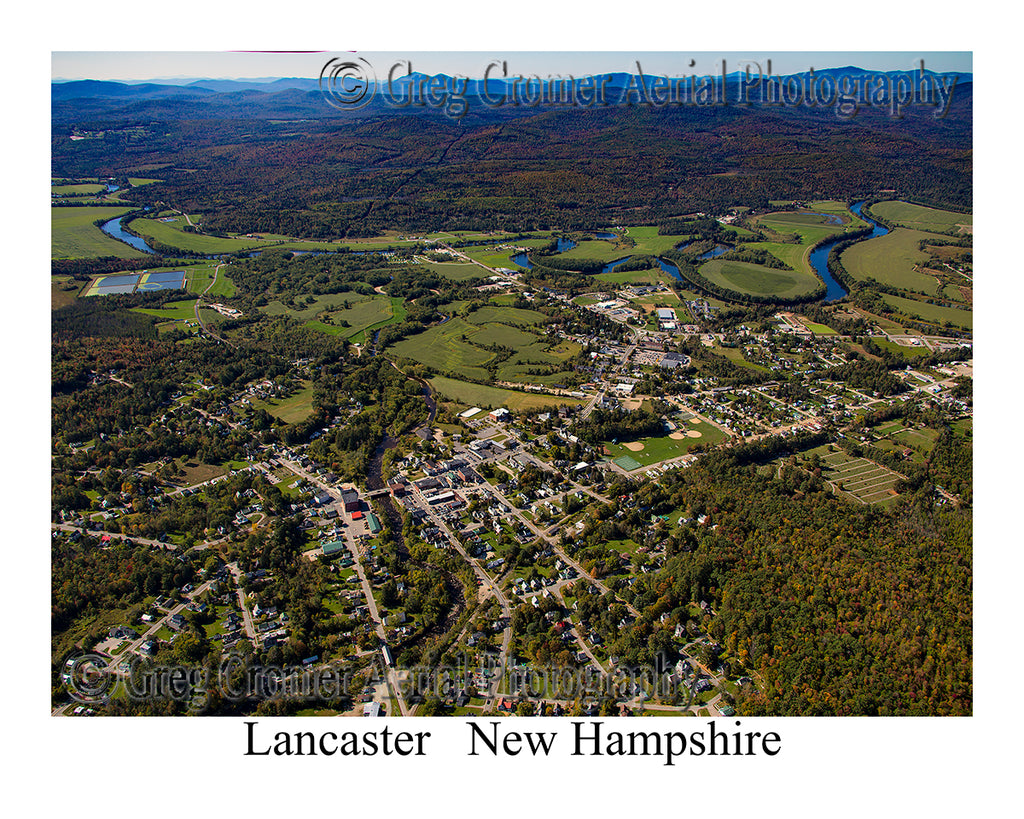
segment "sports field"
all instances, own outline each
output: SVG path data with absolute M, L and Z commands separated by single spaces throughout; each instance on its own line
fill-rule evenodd
M 891 223 L 916 230 L 944 233 L 953 232 L 969 233 L 973 225 L 973 215 L 926 207 L 898 201 L 888 201 L 874 204 L 869 209 L 871 213 Z
M 679 425 L 678 429 L 663 436 L 641 439 L 623 444 L 604 443 L 605 448 L 613 460 L 628 471 L 638 468 L 650 466 L 686 454 L 697 444 L 716 444 L 729 437 L 719 429 L 704 422 L 692 423 L 688 422 Z M 632 459 L 638 466 L 628 467 L 619 462 L 626 458 Z
M 105 234 L 93 222 L 101 218 L 114 219 L 128 212 L 131 208 L 123 207 L 51 207 L 51 255 L 52 259 L 96 258 L 104 256 L 112 256 L 120 258 L 144 258 L 147 254 Z

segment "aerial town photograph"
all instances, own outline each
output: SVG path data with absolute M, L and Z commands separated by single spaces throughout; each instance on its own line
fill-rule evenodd
M 961 70 L 840 67 L 784 76 L 740 70 L 676 77 L 642 73 L 514 74 L 514 58 L 481 65 L 480 79 L 415 72 L 416 60 L 327 62 L 323 77 L 140 83 L 65 79 L 51 83 L 52 709 L 62 715 L 868 715 L 967 715 L 972 709 L 972 79 L 969 54 L 948 55 Z M 147 685 L 170 665 L 191 670 L 167 686 Z M 81 55 L 55 54 L 54 75 L 82 66 Z M 343 684 L 317 685 L 326 668 Z
M 717 785 L 740 767 L 692 767 L 691 756 L 784 756 L 813 717 L 872 717 L 877 730 L 965 731 L 975 714 L 974 434 L 974 51 L 788 51 L 431 49 L 427 37 L 416 51 L 134 51 L 113 41 L 49 53 L 50 281 L 49 723 L 116 737 L 142 718 L 151 737 L 185 722 L 232 757 L 335 756 L 329 764 L 411 765 L 415 757 L 444 757 L 437 739 L 457 723 L 458 766 L 479 757 L 522 765 L 612 763 L 677 775 L 676 790 Z M 838 733 L 866 722 L 833 719 Z

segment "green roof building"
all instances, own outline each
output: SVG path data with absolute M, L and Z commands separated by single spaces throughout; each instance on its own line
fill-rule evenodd
M 343 540 L 336 540 L 323 546 L 323 554 L 328 557 L 331 557 L 343 552 L 347 551 L 347 543 Z

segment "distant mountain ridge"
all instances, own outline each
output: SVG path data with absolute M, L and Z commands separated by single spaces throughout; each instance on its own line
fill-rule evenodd
M 94 80 L 55 81 L 51 83 L 51 98 L 61 100 L 90 97 L 123 97 L 148 98 L 182 95 L 203 95 L 249 91 L 273 93 L 289 89 L 315 91 L 320 89 L 320 79 L 291 77 L 243 80 L 221 79 L 197 79 L 178 84 L 153 82 L 130 83 Z M 814 69 L 815 77 L 829 76 L 834 78 L 883 75 L 891 77 L 916 73 L 919 69 L 896 69 L 881 71 L 850 66 Z M 478 97 L 481 92 L 511 88 L 517 77 L 489 77 L 485 84 L 483 78 L 469 78 L 465 92 Z M 606 86 L 618 89 L 626 88 L 639 82 L 640 74 L 620 71 L 578 75 L 609 78 Z M 445 80 L 467 79 L 460 75 L 437 74 L 431 75 L 416 72 L 397 79 L 392 87 L 404 88 L 409 84 L 430 78 Z M 926 68 L 923 73 L 932 76 L 956 77 L 958 82 L 973 82 L 973 74 L 966 72 L 937 72 Z M 727 82 L 736 83 L 746 78 L 743 71 L 732 71 L 725 74 Z M 775 74 L 771 76 L 782 78 L 791 77 L 810 78 L 810 71 L 788 74 Z M 651 82 L 666 75 L 655 72 L 645 72 L 643 77 Z M 684 79 L 690 75 L 668 76 L 669 80 Z M 541 75 L 541 80 L 567 75 Z M 720 78 L 722 74 L 706 73 L 697 76 L 710 76 Z M 380 89 L 386 88 L 386 82 L 378 80 Z

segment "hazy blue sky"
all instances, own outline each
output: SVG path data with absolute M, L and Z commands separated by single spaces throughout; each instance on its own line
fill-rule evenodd
M 738 52 L 667 52 L 663 51 L 579 52 L 496 51 L 492 52 L 393 52 L 375 51 L 298 53 L 234 52 L 52 52 L 52 80 L 87 79 L 128 81 L 209 78 L 318 77 L 323 64 L 330 58 L 352 53 L 367 60 L 382 79 L 396 62 L 410 60 L 413 70 L 429 74 L 444 73 L 481 77 L 492 60 L 506 60 L 509 74 L 595 74 L 616 71 L 635 72 L 638 60 L 644 73 L 663 75 L 707 74 L 720 72 L 722 59 L 726 61 L 727 71 L 742 70 L 747 61 L 755 61 L 767 72 L 769 59 L 773 73 L 781 74 L 852 65 L 867 69 L 906 70 L 917 68 L 923 59 L 926 68 L 935 71 L 972 71 L 972 52 L 896 51 L 829 52 L 763 51 Z

